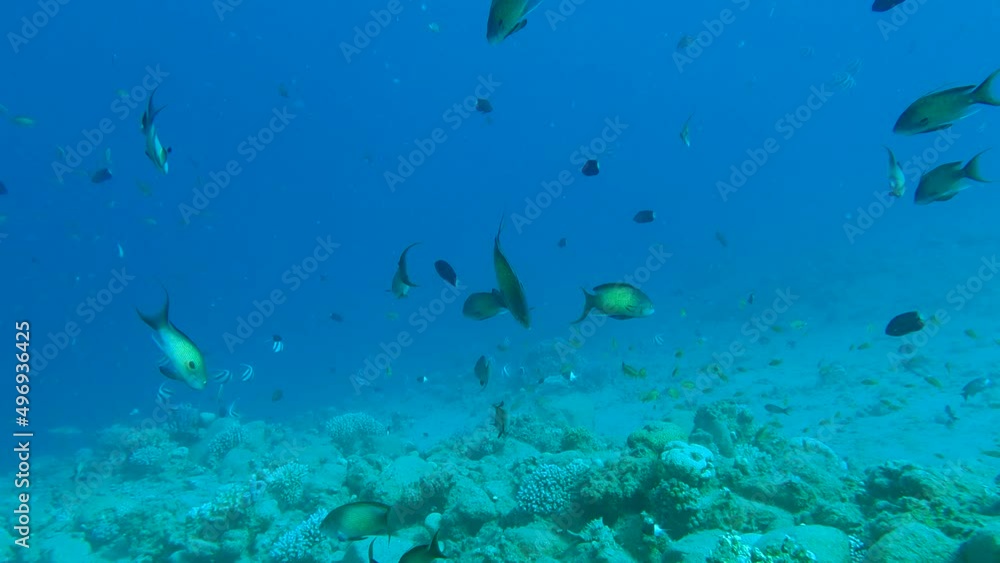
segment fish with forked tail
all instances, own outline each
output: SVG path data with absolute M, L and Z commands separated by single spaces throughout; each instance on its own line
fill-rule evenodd
M 398 263 L 397 269 L 392 279 L 390 292 L 397 298 L 407 297 L 410 287 L 418 287 L 409 277 L 407 270 L 407 264 L 406 260 L 408 251 L 421 242 L 417 242 L 406 247 L 400 256 Z
M 169 301 L 169 296 L 164 289 L 165 299 L 162 309 L 153 315 L 147 315 L 136 309 L 139 316 L 154 332 L 152 336 L 153 340 L 166 357 L 166 361 L 159 368 L 160 372 L 168 378 L 183 382 L 193 389 L 202 390 L 206 387 L 208 379 L 203 355 L 193 341 L 173 325 L 168 319 Z
M 436 559 L 443 559 L 448 558 L 440 549 L 438 542 L 438 532 L 435 532 L 431 540 L 430 544 L 424 545 L 419 545 L 414 547 L 409 550 L 400 558 L 399 563 L 427 563 Z
M 614 319 L 621 320 L 651 316 L 655 310 L 651 299 L 639 289 L 627 283 L 609 283 L 595 287 L 592 294 L 583 289 L 585 300 L 584 310 L 580 317 L 572 324 L 577 324 L 585 320 L 592 310 L 596 310 Z
M 980 157 L 990 149 L 986 149 L 975 156 L 965 165 L 960 161 L 943 164 L 926 173 L 921 177 L 914 196 L 914 202 L 919 205 L 937 202 L 944 202 L 954 198 L 957 194 L 971 186 L 967 179 L 982 183 L 987 183 L 991 181 L 983 176 L 980 167 Z
M 980 104 L 1000 107 L 1000 94 L 994 91 L 994 82 L 1000 75 L 1000 68 L 994 72 L 979 85 L 968 85 L 928 94 L 913 102 L 899 117 L 893 129 L 896 134 L 912 135 L 942 130 L 952 127 L 954 122 L 970 115 L 975 111 L 974 106 Z
M 145 138 L 145 154 L 163 174 L 167 174 L 169 170 L 169 165 L 167 161 L 169 155 L 173 150 L 169 147 L 164 147 L 158 136 L 156 127 L 154 123 L 155 117 L 166 107 L 155 108 L 153 100 L 156 89 L 154 88 L 150 93 L 148 100 L 146 109 L 142 115 L 141 120 L 141 131 Z

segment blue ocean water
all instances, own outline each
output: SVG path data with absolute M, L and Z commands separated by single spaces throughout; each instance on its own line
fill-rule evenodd
M 734 398 L 764 417 L 764 402 L 793 406 L 789 437 L 825 416 L 859 410 L 848 398 L 893 399 L 903 414 L 880 430 L 875 419 L 857 418 L 824 440 L 860 467 L 902 457 L 933 465 L 944 456 L 997 467 L 977 452 L 992 447 L 990 402 L 969 408 L 959 395 L 963 385 L 994 370 L 996 289 L 982 268 L 996 253 L 994 186 L 977 184 L 951 201 L 918 207 L 911 198 L 921 174 L 941 163 L 966 160 L 998 143 L 997 109 L 985 106 L 947 132 L 906 137 L 891 133 L 897 116 L 916 98 L 941 87 L 980 83 L 998 67 L 992 39 L 1000 21 L 996 3 L 908 2 L 890 13 L 874 14 L 866 3 L 728 1 L 620 5 L 596 0 L 543 1 L 524 28 L 497 46 L 484 40 L 488 3 L 408 0 L 273 4 L 230 1 L 104 4 L 12 1 L 3 8 L 7 43 L 0 53 L 6 77 L 0 100 L 12 122 L 0 123 L 0 180 L 8 188 L 0 203 L 6 322 L 31 322 L 31 428 L 39 434 L 33 453 L 58 468 L 111 424 L 133 424 L 155 408 L 160 354 L 134 310 L 155 311 L 170 294 L 170 319 L 203 350 L 210 373 L 253 365 L 254 380 L 196 391 L 170 381 L 176 400 L 216 414 L 235 402 L 242 420 L 286 424 L 326 412 L 367 412 L 387 423 L 395 414 L 414 419 L 412 441 L 423 444 L 492 423 L 492 404 L 505 400 L 527 413 L 545 394 L 523 391 L 554 373 L 531 363 L 540 350 L 570 342 L 574 357 L 551 361 L 573 368 L 592 432 L 620 442 L 634 429 L 671 411 Z M 881 333 L 887 320 L 908 309 L 951 314 L 924 350 L 935 385 L 885 375 L 887 358 L 900 344 Z M 507 315 L 479 322 L 462 317 L 462 303 L 469 293 L 494 288 L 493 243 L 502 218 L 502 247 L 524 285 L 534 321 L 527 331 Z M 657 306 L 652 318 L 606 322 L 581 339 L 570 325 L 583 308 L 580 288 L 635 278 Z M 670 398 L 675 364 L 697 385 L 699 367 L 744 365 L 698 398 Z M 139 118 L 154 87 L 160 140 L 172 149 L 165 175 L 145 156 Z M 495 378 L 482 394 L 471 367 L 485 353 L 524 377 Z M 404 300 L 387 293 L 401 251 L 413 242 L 408 269 L 417 285 Z M 898 200 L 887 196 L 885 145 L 892 148 L 907 175 L 907 193 Z M 935 421 L 946 405 L 977 424 L 957 433 Z M 437 277 L 432 263 L 442 259 L 455 266 L 461 285 L 454 292 Z M 623 380 L 620 362 L 650 366 L 650 382 Z M 818 363 L 846 368 L 828 388 L 814 382 Z M 985 154 L 985 174 L 1000 179 L 1000 153 Z M 600 175 L 584 177 L 581 163 L 591 156 L 600 161 Z M 91 183 L 107 153 L 113 179 Z M 485 115 L 467 106 L 476 97 L 489 99 L 494 111 Z M 653 224 L 635 224 L 631 218 L 642 209 L 656 210 Z M 639 401 L 653 387 L 663 391 L 658 403 Z M 690 115 L 690 148 L 678 137 Z M 749 352 L 728 360 L 734 342 Z M 695 46 L 677 47 L 687 34 Z

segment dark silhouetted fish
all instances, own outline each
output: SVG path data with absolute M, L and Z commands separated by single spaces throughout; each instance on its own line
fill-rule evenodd
M 430 544 L 416 546 L 405 552 L 398 562 L 403 563 L 428 563 L 436 559 L 444 559 L 448 558 L 440 549 L 438 545 L 438 532 L 435 532 Z
M 457 287 L 457 274 L 450 264 L 443 260 L 437 260 L 434 265 L 435 269 L 441 278 L 453 287 Z
M 502 401 L 498 404 L 492 406 L 495 410 L 494 417 L 494 421 L 495 425 L 498 430 L 498 434 L 497 438 L 503 437 L 506 434 L 508 421 L 508 414 L 504 407 L 504 401 Z
M 963 387 L 962 394 L 963 400 L 966 400 L 995 386 L 994 380 L 987 377 L 980 377 L 971 381 Z
M 633 218 L 634 222 L 641 224 L 650 223 L 655 220 L 655 212 L 651 210 L 642 210 L 637 213 Z
M 91 183 L 101 183 L 112 179 L 112 174 L 108 168 L 101 168 L 92 174 L 91 179 Z
M 900 314 L 890 320 L 885 329 L 885 335 L 900 337 L 919 331 L 923 329 L 926 323 L 918 312 L 914 311 Z
M 875 0 L 872 6 L 872 12 L 885 12 L 904 2 L 905 0 Z
M 474 368 L 474 372 L 477 377 L 482 388 L 486 387 L 489 381 L 492 368 L 492 361 L 484 355 L 477 360 Z
M 600 169 L 598 161 L 593 159 L 585 162 L 581 170 L 582 174 L 586 176 L 595 176 L 599 174 L 599 169 Z
M 777 405 L 771 404 L 765 404 L 764 407 L 767 412 L 774 414 L 780 414 L 789 415 L 789 407 L 781 407 Z

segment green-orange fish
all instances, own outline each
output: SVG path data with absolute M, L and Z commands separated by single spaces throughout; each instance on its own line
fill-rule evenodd
M 342 540 L 352 541 L 382 534 L 390 535 L 389 519 L 391 507 L 382 503 L 372 502 L 354 502 L 337 507 L 326 516 L 320 526 L 321 530 L 330 537 Z

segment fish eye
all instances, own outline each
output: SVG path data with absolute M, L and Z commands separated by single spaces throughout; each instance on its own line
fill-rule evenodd
M 928 117 L 924 117 L 924 118 L 920 120 L 919 124 L 922 125 L 926 125 L 929 123 L 929 119 Z
M 187 366 L 189 370 L 195 370 L 196 368 L 196 363 L 193 361 L 189 361 L 187 364 Z

